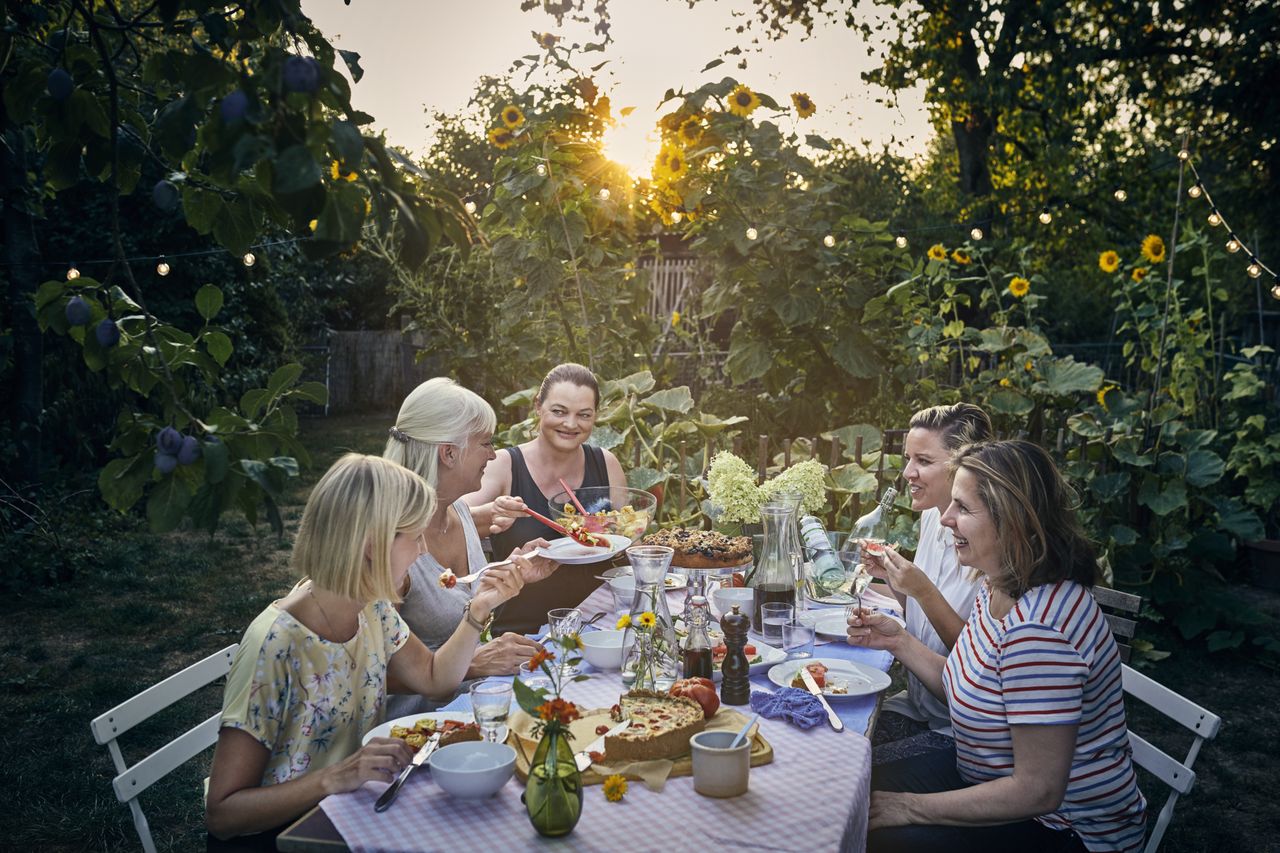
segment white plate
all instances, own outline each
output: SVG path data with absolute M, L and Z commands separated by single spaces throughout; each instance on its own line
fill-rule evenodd
M 664 586 L 667 591 L 683 589 L 688 586 L 688 581 L 687 577 L 674 573 L 667 573 L 664 578 Z
M 763 659 L 759 662 L 750 664 L 749 669 L 752 674 L 766 670 L 786 660 L 787 654 L 782 650 L 760 642 L 752 641 L 749 645 L 754 645 L 758 655 Z M 718 683 L 722 680 L 722 672 L 719 666 L 713 666 L 713 680 Z
M 367 744 L 372 737 L 391 737 L 392 726 L 402 726 L 410 729 L 418 720 L 431 719 L 441 723 L 447 720 L 453 720 L 465 723 L 470 723 L 475 721 L 472 713 L 459 711 L 439 711 L 435 712 L 426 712 L 405 716 L 388 721 L 370 730 L 362 739 L 362 745 Z
M 823 663 L 828 669 L 828 687 L 833 679 L 843 682 L 847 688 L 847 693 L 832 693 L 824 688 L 824 695 L 827 699 L 832 700 L 875 694 L 887 688 L 892 683 L 888 674 L 875 668 L 847 660 L 815 657 L 815 658 L 793 660 L 778 664 L 770 669 L 768 675 L 771 682 L 780 687 L 790 687 L 792 680 L 803 666 L 813 663 Z
M 596 563 L 609 559 L 630 546 L 631 540 L 627 537 L 616 534 L 603 534 L 610 542 L 610 547 L 587 547 L 567 537 L 552 541 L 550 545 L 539 549 L 541 555 L 560 563 L 570 565 Z
M 815 630 L 818 635 L 830 639 L 846 639 L 848 626 L 844 608 L 837 608 L 827 611 L 817 611 Z

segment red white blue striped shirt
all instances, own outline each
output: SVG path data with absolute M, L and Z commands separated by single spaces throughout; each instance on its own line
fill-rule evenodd
M 958 771 L 965 780 L 977 784 L 1013 774 L 1014 763 L 1010 725 L 1079 725 L 1065 798 L 1058 809 L 1036 819 L 1050 828 L 1074 830 L 1091 852 L 1140 850 L 1145 834 L 1145 801 L 1137 787 L 1124 713 L 1121 663 L 1111 630 L 1088 589 L 1072 581 L 1031 588 L 1002 620 L 990 615 L 990 588 L 983 583 L 967 623 L 945 664 L 943 679 L 955 736 Z

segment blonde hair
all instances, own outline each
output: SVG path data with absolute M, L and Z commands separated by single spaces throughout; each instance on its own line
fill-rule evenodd
M 400 601 L 392 576 L 391 553 L 394 537 L 400 533 L 422 531 L 435 509 L 435 492 L 421 477 L 399 465 L 377 456 L 349 453 L 337 461 L 321 478 L 308 497 L 292 553 L 291 564 L 296 573 L 310 578 L 316 587 L 364 603 L 375 600 Z
M 976 443 L 961 448 L 952 458 L 953 471 L 965 470 L 974 478 L 977 492 L 991 517 L 1000 547 L 1001 577 L 992 583 L 1015 599 L 1036 586 L 1068 580 L 1092 587 L 1097 578 L 1096 550 L 1079 524 L 1074 509 L 1078 502 L 1076 493 L 1063 479 L 1047 452 L 1034 443 L 1018 440 Z
M 465 449 L 470 438 L 478 433 L 491 433 L 496 429 L 497 419 L 494 410 L 483 398 L 446 377 L 436 377 L 421 384 L 408 395 L 402 404 L 382 456 L 422 476 L 432 488 L 437 484 L 438 448 L 443 445 L 456 445 Z

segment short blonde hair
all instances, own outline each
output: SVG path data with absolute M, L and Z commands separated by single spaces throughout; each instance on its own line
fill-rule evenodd
M 408 395 L 402 404 L 382 456 L 419 474 L 433 488 L 437 483 L 438 447 L 449 444 L 465 447 L 471 436 L 481 433 L 491 433 L 496 429 L 497 419 L 493 408 L 483 398 L 446 377 L 436 377 L 421 384 Z
M 310 578 L 318 588 L 364 603 L 376 600 L 400 601 L 391 571 L 391 550 L 396 534 L 423 530 L 435 509 L 435 492 L 421 477 L 399 465 L 377 456 L 351 453 L 342 457 L 321 477 L 308 498 L 290 560 L 296 573 Z

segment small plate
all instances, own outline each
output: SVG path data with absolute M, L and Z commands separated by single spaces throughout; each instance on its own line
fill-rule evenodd
M 687 577 L 674 573 L 667 573 L 664 578 L 664 588 L 668 591 L 683 589 L 688 586 L 688 581 Z
M 763 659 L 759 662 L 750 664 L 748 669 L 753 674 L 766 670 L 781 663 L 787 659 L 786 653 L 782 650 L 760 642 L 753 641 L 749 644 L 755 646 L 757 654 Z M 719 683 L 723 676 L 719 665 L 713 665 L 713 681 Z
M 603 534 L 610 542 L 610 548 L 585 546 L 567 537 L 553 540 L 549 546 L 540 548 L 540 555 L 562 564 L 574 565 L 595 563 L 607 560 L 629 547 L 632 540 L 618 534 Z
M 830 639 L 846 639 L 848 627 L 847 619 L 844 608 L 837 608 L 827 611 L 818 611 L 815 623 L 815 630 L 818 635 Z
M 859 663 L 842 659 L 824 658 L 815 658 L 791 660 L 772 667 L 768 673 L 770 681 L 780 687 L 790 687 L 793 679 L 801 668 L 811 663 L 823 663 L 828 669 L 828 688 L 824 690 L 824 697 L 830 700 L 836 700 L 875 694 L 885 689 L 892 683 L 887 673 Z M 844 683 L 847 689 L 845 693 L 829 693 L 832 679 Z
M 436 711 L 404 716 L 386 722 L 370 730 L 362 739 L 362 745 L 366 745 L 373 737 L 391 737 L 392 726 L 401 726 L 411 729 L 418 720 L 430 719 L 440 722 L 451 720 L 467 723 L 475 722 L 473 714 L 469 712 L 453 711 Z M 499 742 L 505 740 L 504 727 L 498 730 L 500 735 Z

